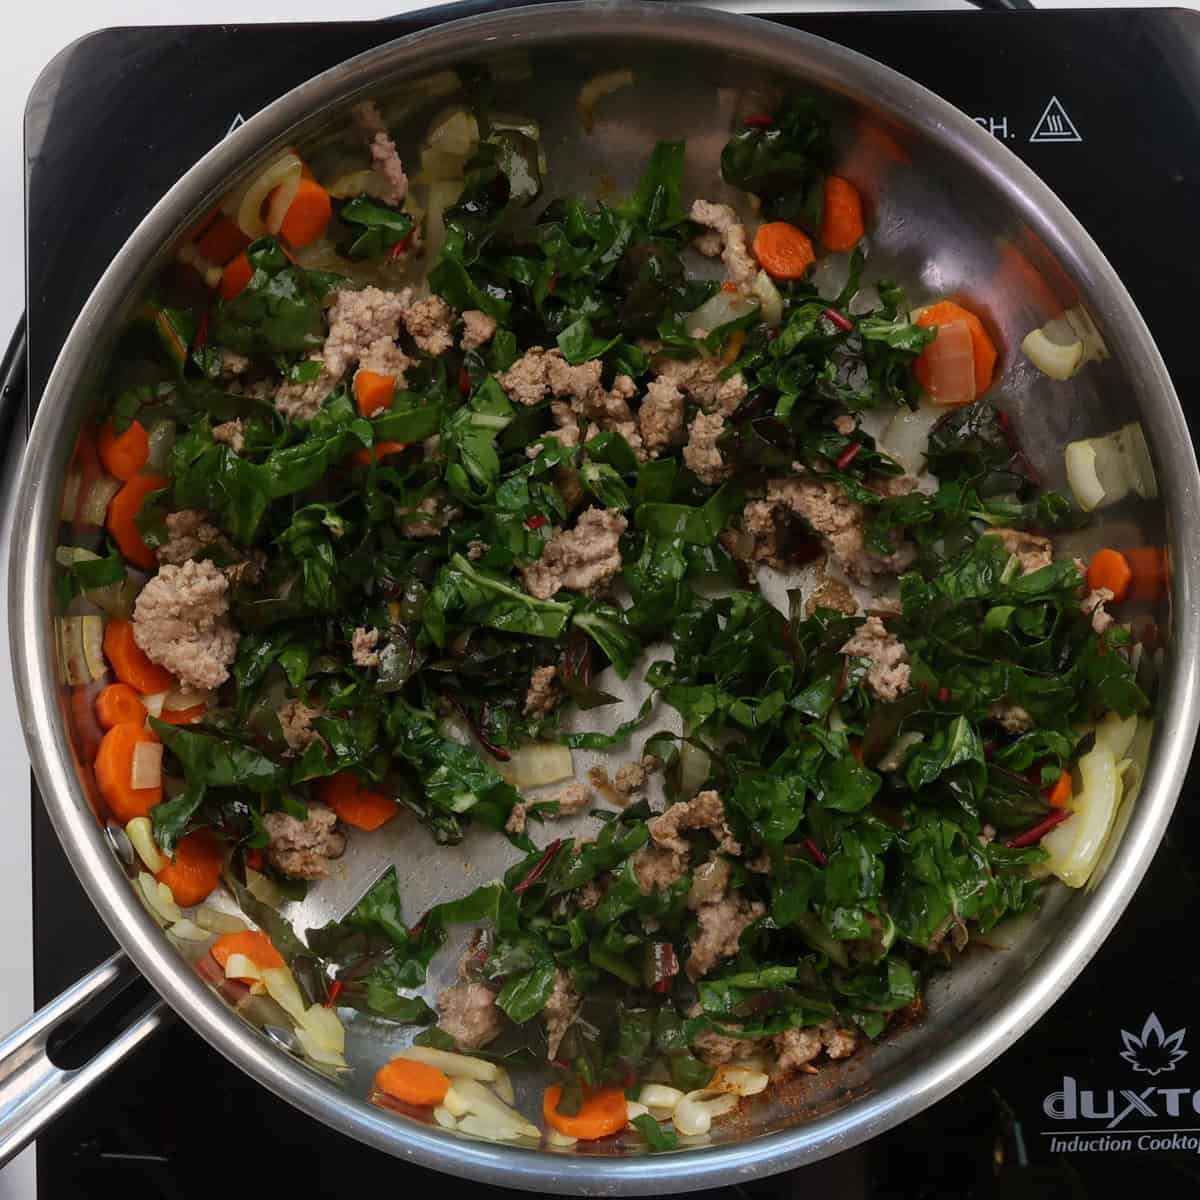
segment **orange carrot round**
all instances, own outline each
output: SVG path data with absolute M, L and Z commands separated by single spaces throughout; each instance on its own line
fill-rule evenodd
M 332 214 L 331 198 L 329 194 L 315 179 L 302 177 L 299 183 L 296 194 L 284 217 L 279 232 L 292 248 L 300 248 L 319 238 L 324 233 Z
M 846 251 L 852 249 L 864 236 L 864 227 L 861 196 L 856 187 L 846 179 L 831 175 L 826 178 L 824 193 L 823 211 L 820 240 L 824 246 L 833 251 Z
M 286 966 L 285 961 L 273 945 L 267 935 L 259 931 L 247 930 L 220 935 L 211 946 L 211 955 L 224 970 L 231 955 L 239 954 L 249 959 L 261 970 L 273 969 Z
M 952 301 L 941 301 L 925 308 L 917 317 L 915 323 L 922 327 L 943 326 L 962 321 L 966 324 L 970 332 L 974 363 L 975 399 L 984 394 L 991 387 L 997 355 L 995 346 L 979 318 L 969 310 Z M 928 371 L 932 344 L 915 360 L 913 368 L 919 382 L 929 391 L 922 373 Z
M 399 453 L 406 449 L 408 444 L 385 440 L 375 443 L 371 448 L 361 447 L 352 453 L 349 461 L 356 466 L 369 466 L 374 461 L 378 461 L 389 455 Z
M 566 1116 L 557 1111 L 562 1089 L 559 1085 L 552 1085 L 545 1090 L 543 1098 L 543 1117 L 547 1124 L 562 1134 L 584 1140 L 595 1140 L 620 1132 L 627 1123 L 627 1104 L 624 1092 L 619 1086 L 587 1090 L 579 1112 L 573 1116 Z
M 356 828 L 366 831 L 374 831 L 393 818 L 399 810 L 399 805 L 395 800 L 381 793 L 368 789 L 356 775 L 347 771 L 316 781 L 315 787 L 317 798 L 332 808 L 340 820 Z
M 396 382 L 395 376 L 382 374 L 359 368 L 354 377 L 354 390 L 357 407 L 360 415 L 371 418 L 378 410 L 392 407 Z
M 773 279 L 796 280 L 802 279 L 815 260 L 815 256 L 811 240 L 801 229 L 787 222 L 779 221 L 759 225 L 754 238 L 753 252 L 760 265 Z
M 228 263 L 223 269 L 220 285 L 221 296 L 226 300 L 230 300 L 239 294 L 249 283 L 253 275 L 253 269 L 245 252 L 239 254 Z
M 163 477 L 152 475 L 139 475 L 127 480 L 110 502 L 106 522 L 108 530 L 125 560 L 133 565 L 145 570 L 152 570 L 157 562 L 154 550 L 147 546 L 135 521 L 148 494 L 166 487 L 169 480 Z
M 1064 771 L 1047 794 L 1047 798 L 1050 805 L 1055 808 L 1063 808 L 1071 798 L 1072 790 L 1070 774 Z
M 196 242 L 196 248 L 200 255 L 209 262 L 218 265 L 227 264 L 250 244 L 250 240 L 230 217 L 222 215 L 205 230 L 202 237 Z
M 118 680 L 146 696 L 166 691 L 175 686 L 175 679 L 166 669 L 151 661 L 134 639 L 132 622 L 115 618 L 108 622 L 104 630 L 103 651 Z
M 1130 590 L 1133 574 L 1125 555 L 1115 549 L 1105 548 L 1095 554 L 1088 565 L 1086 579 L 1088 588 L 1094 590 L 1106 588 L 1112 593 L 1114 603 L 1118 603 L 1127 598 Z
M 207 711 L 207 705 L 203 703 L 180 709 L 163 709 L 158 716 L 162 721 L 174 725 L 188 725 L 200 720 L 204 717 Z
M 1142 600 L 1155 600 L 1162 596 L 1166 590 L 1168 576 L 1166 553 L 1164 547 L 1152 546 L 1128 548 L 1124 553 L 1132 573 L 1131 598 Z
M 94 766 L 98 788 L 113 818 L 123 825 L 136 817 L 147 816 L 154 807 L 162 801 L 162 786 L 136 789 L 131 786 L 132 765 L 135 749 L 139 743 L 157 743 L 159 739 L 141 724 L 122 723 L 111 728 L 101 740 Z
M 101 462 L 108 473 L 118 480 L 128 481 L 141 473 L 148 460 L 149 454 L 148 434 L 144 427 L 135 419 L 121 435 L 116 433 L 111 422 L 107 422 L 101 427 L 98 440 L 98 452 Z
M 106 730 L 123 723 L 145 723 L 147 712 L 137 691 L 126 683 L 119 682 L 106 686 L 96 698 L 95 705 L 96 716 L 101 726 Z
M 443 1101 L 450 1086 L 450 1078 L 441 1071 L 425 1063 L 400 1057 L 384 1065 L 375 1075 L 375 1085 L 377 1089 L 398 1100 L 422 1107 L 432 1107 Z
M 156 878 L 169 887 L 177 904 L 186 907 L 200 903 L 215 890 L 220 880 L 223 863 L 221 844 L 209 830 L 198 830 L 184 836 L 175 846 L 174 859 L 159 871 Z

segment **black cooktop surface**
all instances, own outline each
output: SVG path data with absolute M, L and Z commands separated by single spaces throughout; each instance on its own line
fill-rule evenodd
M 1138 1184 L 1152 1184 L 1159 1200 L 1200 1197 L 1200 1055 L 1162 1053 L 1164 1035 L 1187 1030 L 1200 1001 L 1197 924 L 1200 773 L 1194 771 L 1163 847 L 1118 929 L 1063 999 L 1012 1050 L 952 1097 L 870 1145 L 804 1170 L 711 1193 L 779 1197 L 807 1192 L 839 1200 L 1127 1197 Z M 1185 406 L 1200 403 L 1200 360 L 1194 350 L 1195 220 L 1200 211 L 1200 16 L 1179 10 L 1104 10 L 1021 13 L 857 14 L 774 18 L 848 45 L 907 73 L 962 108 L 1030 164 L 1077 214 L 1121 273 L 1164 353 Z M 39 397 L 59 347 L 95 280 L 137 222 L 178 176 L 233 126 L 302 80 L 364 49 L 432 22 L 429 12 L 384 23 L 116 29 L 93 35 L 64 50 L 38 79 L 26 113 L 29 396 Z M 264 1092 L 178 1023 L 132 1057 L 38 1142 L 40 1198 L 119 1195 L 185 1200 L 265 1187 L 283 1196 L 369 1194 L 374 1184 L 438 1187 L 441 1178 L 333 1134 Z M 73 876 L 37 799 L 34 803 L 35 992 L 40 1005 L 112 951 L 112 943 Z

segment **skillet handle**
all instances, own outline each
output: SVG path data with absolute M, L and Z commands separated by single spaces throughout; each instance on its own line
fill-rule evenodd
M 7 1162 L 101 1078 L 166 1023 L 171 1015 L 162 1000 L 155 997 L 152 1004 L 79 1067 L 60 1068 L 52 1060 L 48 1049 L 53 1035 L 67 1032 L 82 1010 L 106 997 L 105 1004 L 140 977 L 122 951 L 116 952 L 0 1042 L 0 1167 Z

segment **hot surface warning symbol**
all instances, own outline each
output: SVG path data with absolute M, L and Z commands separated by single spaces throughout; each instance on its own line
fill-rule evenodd
M 1050 143 L 1081 142 L 1082 138 L 1062 104 L 1055 96 L 1051 98 L 1028 139 L 1032 143 Z

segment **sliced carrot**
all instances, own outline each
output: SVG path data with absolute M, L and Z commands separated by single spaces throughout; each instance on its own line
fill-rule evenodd
M 149 455 L 148 434 L 144 427 L 135 419 L 121 435 L 116 433 L 111 422 L 107 422 L 101 427 L 98 439 L 98 453 L 102 464 L 109 474 L 121 481 L 128 481 L 141 473 L 147 463 Z
M 977 394 L 973 343 L 968 325 L 963 320 L 936 326 L 936 338 L 925 348 L 914 363 L 914 372 L 923 389 L 936 404 L 946 406 L 962 406 L 972 403 Z
M 197 830 L 181 838 L 175 847 L 174 859 L 161 869 L 156 876 L 158 881 L 168 885 L 177 904 L 186 907 L 200 903 L 215 890 L 220 880 L 223 864 L 221 844 L 209 830 Z
M 136 789 L 131 786 L 131 781 L 134 752 L 139 742 L 157 743 L 159 739 L 141 724 L 121 723 L 108 730 L 101 741 L 94 765 L 97 784 L 112 817 L 123 825 L 136 817 L 147 816 L 154 807 L 162 801 L 162 786 Z
M 300 248 L 319 238 L 324 232 L 332 215 L 330 194 L 314 179 L 302 177 L 295 196 L 285 215 L 279 232 L 292 248 Z
M 405 1058 L 396 1058 L 384 1066 L 375 1074 L 375 1085 L 378 1090 L 398 1100 L 423 1107 L 435 1106 L 443 1101 L 450 1087 L 450 1078 L 441 1071 L 425 1063 Z
M 106 686 L 98 695 L 95 702 L 95 710 L 97 718 L 102 727 L 106 730 L 123 723 L 145 723 L 147 712 L 137 691 L 127 683 L 119 682 Z
M 833 175 L 826 177 L 820 242 L 832 251 L 844 251 L 852 249 L 864 236 L 864 227 L 861 196 L 856 187 L 846 179 Z
M 753 245 L 753 252 L 760 265 L 773 279 L 796 280 L 802 279 L 815 260 L 815 256 L 811 240 L 801 229 L 787 222 L 777 221 L 760 225 L 756 232 Z
M 223 934 L 216 939 L 211 948 L 212 956 L 224 970 L 231 955 L 239 954 L 249 959 L 262 970 L 284 967 L 286 963 L 265 933 L 253 930 L 247 930 L 234 933 Z
M 408 444 L 391 441 L 379 441 L 369 448 L 362 447 L 351 454 L 349 460 L 354 466 L 369 466 L 372 462 L 377 461 L 389 455 L 398 453 L 406 449 Z
M 368 789 L 358 777 L 351 772 L 341 772 L 332 776 L 318 780 L 315 786 L 317 798 L 332 808 L 340 820 L 356 828 L 366 831 L 374 831 L 394 817 L 399 810 L 398 802 L 385 795 Z
M 965 322 L 970 332 L 974 359 L 975 389 L 975 399 L 984 394 L 992 385 L 997 353 L 995 346 L 979 318 L 971 311 L 952 301 L 941 301 L 925 308 L 916 319 L 915 323 L 921 327 L 943 326 L 960 321 Z M 914 364 L 914 371 L 924 387 L 922 377 L 922 363 L 935 341 L 918 358 Z
M 371 417 L 379 410 L 391 407 L 394 397 L 396 380 L 394 376 L 382 374 L 359 368 L 354 377 L 354 390 L 357 408 L 362 416 Z
M 1131 598 L 1141 600 L 1156 600 L 1166 592 L 1168 576 L 1166 553 L 1164 547 L 1146 546 L 1129 548 L 1124 553 L 1132 574 Z
M 559 1085 L 552 1085 L 545 1090 L 543 1098 L 543 1117 L 547 1124 L 562 1134 L 585 1140 L 595 1140 L 620 1132 L 625 1126 L 628 1119 L 626 1098 L 623 1089 L 616 1087 L 587 1090 L 578 1113 L 571 1117 L 557 1112 L 562 1090 Z
M 1118 603 L 1126 599 L 1129 594 L 1133 574 L 1125 555 L 1114 549 L 1106 548 L 1096 552 L 1087 568 L 1086 579 L 1088 588 L 1092 590 L 1107 588 L 1113 595 L 1113 602 Z
M 110 502 L 106 525 L 125 561 L 145 570 L 152 570 L 156 565 L 155 551 L 145 544 L 135 520 L 140 513 L 146 497 L 149 493 L 167 487 L 168 480 L 164 477 L 151 475 L 139 475 L 127 480 Z
M 250 244 L 250 240 L 233 220 L 226 216 L 222 215 L 206 229 L 203 235 L 196 244 L 196 248 L 200 255 L 209 262 L 221 266 L 228 263 L 244 250 Z
M 223 269 L 220 285 L 221 296 L 226 300 L 234 299 L 249 283 L 253 275 L 253 269 L 246 253 L 241 253 L 231 260 Z
M 132 622 L 121 619 L 112 619 L 106 625 L 103 638 L 103 651 L 118 680 L 144 695 L 152 695 L 169 690 L 176 685 L 176 680 L 166 669 L 153 662 L 137 644 L 134 638 Z
M 181 245 L 194 242 L 205 233 L 222 214 L 220 206 L 216 204 L 192 227 L 181 237 Z
M 207 711 L 207 705 L 203 703 L 182 709 L 163 709 L 159 715 L 161 720 L 172 725 L 188 725 L 200 720 L 204 717 Z
M 1055 808 L 1063 808 L 1071 798 L 1072 793 L 1071 780 L 1068 772 L 1063 772 L 1048 793 L 1047 798 L 1050 805 Z

